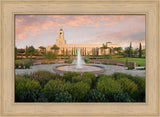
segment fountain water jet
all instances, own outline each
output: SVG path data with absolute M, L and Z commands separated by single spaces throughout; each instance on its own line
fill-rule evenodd
M 82 62 L 80 50 L 78 47 L 77 61 L 76 69 L 77 68 L 78 69 L 82 68 Z
M 104 72 L 104 67 L 99 65 L 91 64 L 85 64 L 84 60 L 82 60 L 81 53 L 80 54 L 80 50 L 78 47 L 77 55 L 77 59 L 72 62 L 72 64 L 66 64 L 55 66 L 53 68 L 54 71 L 59 73 L 63 73 L 67 71 L 80 72 L 78 73 L 89 72 L 96 74 Z

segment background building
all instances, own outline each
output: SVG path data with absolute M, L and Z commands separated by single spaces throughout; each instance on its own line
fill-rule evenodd
M 56 38 L 56 46 L 60 47 L 59 48 L 57 51 L 59 55 L 76 55 L 77 53 L 78 48 L 80 48 L 81 52 L 81 54 L 82 56 L 87 55 L 103 55 L 104 53 L 104 51 L 106 55 L 107 54 L 110 52 L 109 49 L 110 48 L 120 47 L 119 46 L 119 45 L 115 43 L 108 42 L 104 44 L 67 44 L 65 39 L 64 38 L 64 33 L 63 29 L 60 29 L 58 34 L 59 36 L 57 40 Z M 49 51 L 55 51 L 51 49 L 53 46 L 54 45 L 50 45 L 46 47 L 46 49 L 47 53 Z M 105 52 L 103 47 L 104 46 L 105 44 L 108 48 L 107 49 L 105 48 Z

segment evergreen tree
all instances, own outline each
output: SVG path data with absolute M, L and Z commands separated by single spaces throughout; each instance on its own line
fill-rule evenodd
M 139 45 L 139 58 L 143 57 L 142 56 L 142 51 L 141 42 Z
M 66 49 L 66 56 L 68 56 L 68 49 Z
M 35 52 L 35 48 L 32 46 L 31 45 L 28 49 L 28 52 L 30 55 L 31 62 L 32 60 L 32 54 L 33 56 Z
M 17 59 L 18 52 L 16 46 L 15 49 L 15 59 Z
M 130 43 L 129 50 L 129 57 L 132 57 L 133 50 L 132 47 L 132 43 Z
M 72 57 L 73 55 L 73 47 L 72 49 Z
M 26 45 L 25 55 L 28 60 L 28 47 Z

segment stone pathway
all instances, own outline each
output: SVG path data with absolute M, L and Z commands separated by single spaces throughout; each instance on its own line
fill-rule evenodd
M 111 75 L 112 74 L 116 72 L 122 73 L 129 74 L 133 76 L 140 76 L 145 77 L 145 70 L 134 70 L 136 69 L 132 70 L 127 70 L 127 68 L 125 67 L 113 65 L 109 65 L 97 64 L 98 65 L 105 67 L 105 70 L 103 74 Z M 18 75 L 26 74 L 30 74 L 32 73 L 40 70 L 45 71 L 49 71 L 53 73 L 56 73 L 53 71 L 53 67 L 59 65 L 63 65 L 61 64 L 42 64 L 44 65 L 39 65 L 31 66 L 31 69 L 15 69 L 15 74 Z

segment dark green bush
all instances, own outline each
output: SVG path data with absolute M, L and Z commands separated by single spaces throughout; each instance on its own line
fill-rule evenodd
M 105 78 L 112 78 L 112 76 L 111 75 L 99 74 L 98 76 L 98 80 L 102 78 L 102 79 Z
M 136 101 L 140 102 L 144 102 L 145 100 L 145 78 L 144 77 L 136 76 L 135 76 L 133 80 L 136 84 L 137 84 L 138 88 L 135 94 L 134 93 L 134 97 L 136 98 Z
M 92 81 L 93 82 L 97 81 L 96 80 L 95 74 L 88 72 L 84 72 L 82 76 L 82 78 L 90 78 Z
M 89 84 L 90 87 L 92 83 L 92 79 L 89 77 L 75 76 L 76 77 L 72 77 L 72 83 L 76 83 L 81 81 L 85 83 Z
M 88 85 L 89 84 L 82 81 L 81 81 L 79 82 L 78 82 L 74 84 L 73 85 L 73 89 L 72 94 L 73 98 L 77 101 L 82 101 L 82 100 L 86 95 L 89 91 L 90 90 L 90 86 Z
M 133 70 L 134 68 L 134 66 L 130 65 L 126 66 L 128 67 L 128 70 Z
M 67 81 L 73 82 L 72 81 L 72 77 L 79 76 L 80 76 L 80 73 L 76 72 L 65 72 L 63 76 L 63 78 Z
M 36 102 L 39 98 L 41 94 L 41 87 L 38 81 L 34 81 L 34 80 L 31 81 L 30 79 L 19 76 L 18 75 L 15 79 L 15 101 L 18 102 Z
M 137 90 L 138 88 L 139 87 L 135 84 L 136 83 L 126 77 L 121 78 L 123 77 L 120 78 L 117 80 L 122 86 L 124 94 L 125 93 L 127 93 L 132 97 Z
M 134 102 L 133 98 L 132 100 L 131 97 L 126 93 L 118 93 L 114 95 L 114 102 Z
M 50 102 L 54 101 L 55 97 L 55 95 L 61 92 L 66 91 L 71 92 L 72 90 L 72 85 L 68 82 L 62 81 L 58 79 L 56 80 L 50 80 L 44 87 L 44 94 L 47 99 L 48 97 L 48 101 L 52 101 Z
M 82 77 L 80 76 L 75 76 L 73 77 L 72 78 L 72 83 L 76 83 L 82 81 Z
M 15 63 L 15 69 L 23 69 L 23 64 L 21 63 Z
M 67 92 L 68 91 L 62 91 L 64 92 L 57 93 L 55 96 L 55 102 L 72 102 L 73 100 L 72 99 L 72 95 Z
M 116 80 L 124 77 L 128 77 L 127 78 L 132 80 L 133 78 L 133 76 L 127 74 L 121 73 L 117 73 L 119 72 L 115 73 L 111 76 Z
M 61 78 L 60 74 L 56 73 L 58 74 L 54 74 L 48 71 L 36 71 L 38 72 L 34 72 L 31 76 L 31 80 L 32 79 L 36 80 L 40 82 L 41 87 L 45 87 L 44 86 L 49 80 L 54 79 L 52 80 L 57 79 L 61 79 Z
M 87 93 L 85 100 L 87 102 L 105 102 L 108 100 L 105 99 L 105 95 L 104 94 L 100 92 L 95 89 L 93 89 L 88 92 L 90 93 Z
M 114 94 L 118 93 L 122 93 L 123 91 L 122 87 L 120 83 L 111 78 L 107 78 L 103 77 L 99 79 L 97 85 L 97 90 L 105 94 L 106 95 L 106 99 L 110 101 L 113 101 L 113 98 Z

